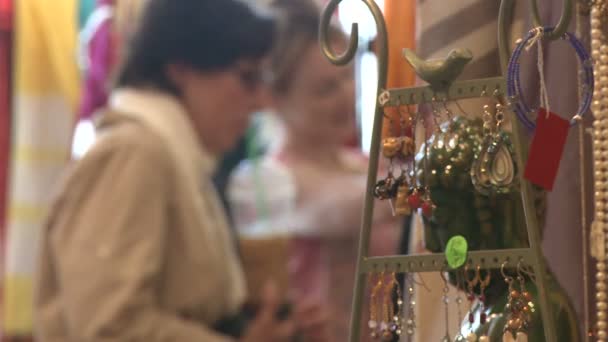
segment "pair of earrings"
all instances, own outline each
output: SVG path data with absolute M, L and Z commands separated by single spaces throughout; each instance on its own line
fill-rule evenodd
M 408 111 L 406 115 L 399 110 L 401 121 L 402 133 L 398 136 L 385 138 L 382 142 L 382 153 L 384 157 L 390 160 L 391 167 L 386 178 L 378 182 L 374 189 L 374 196 L 380 200 L 391 200 L 391 206 L 393 205 L 392 200 L 395 200 L 393 211 L 396 215 L 403 216 L 408 216 L 412 214 L 412 211 L 420 210 L 423 215 L 429 219 L 432 215 L 435 207 L 431 199 L 428 188 L 418 187 L 415 178 L 416 173 L 414 160 L 412 163 L 414 169 L 411 174 L 411 179 L 408 183 L 405 170 L 402 170 L 402 174 L 397 178 L 393 177 L 392 166 L 395 159 L 399 159 L 403 163 L 414 157 L 415 153 L 415 141 L 413 137 L 417 120 L 419 115 L 417 113 L 415 120 L 412 120 L 413 115 L 409 112 L 409 107 L 406 106 Z M 405 134 L 405 126 L 412 127 L 412 138 Z M 409 126 L 406 122 L 405 117 L 409 117 Z M 392 120 L 390 124 L 392 128 Z
M 396 336 L 401 336 L 402 332 L 402 311 L 403 301 L 400 286 L 396 278 L 395 272 L 392 272 L 387 280 L 385 273 L 383 272 L 378 276 L 378 280 L 371 290 L 370 319 L 368 323 L 370 330 L 370 335 L 373 339 L 380 340 L 384 342 L 389 342 L 394 340 Z M 397 308 L 393 302 L 393 294 L 395 293 L 397 297 Z
M 478 265 L 475 271 L 475 275 L 473 279 L 469 279 L 466 275 L 468 272 L 468 264 L 464 269 L 465 281 L 467 284 L 467 295 L 468 299 L 471 304 L 471 310 L 468 317 L 470 331 L 466 338 L 467 341 L 472 342 L 485 342 L 489 341 L 489 337 L 487 335 L 477 336 L 473 330 L 473 325 L 475 322 L 475 316 L 473 312 L 474 308 L 473 303 L 477 297 L 478 300 L 478 307 L 480 308 L 479 321 L 480 325 L 484 325 L 487 323 L 486 304 L 485 290 L 487 289 L 491 281 L 491 274 L 488 270 L 483 278 L 481 275 L 481 267 Z M 474 291 L 476 286 L 479 286 L 480 295 L 476 296 Z
M 515 162 L 515 157 L 513 147 L 508 133 L 502 130 L 502 125 L 505 119 L 503 106 L 497 102 L 495 117 L 490 113 L 488 104 L 484 106 L 483 124 L 484 136 L 484 140 L 481 148 L 471 168 L 470 174 L 472 183 L 477 191 L 483 195 L 502 194 L 510 193 L 513 189 L 516 179 L 517 168 Z
M 504 280 L 509 285 L 508 301 L 505 309 L 507 317 L 507 321 L 503 329 L 503 342 L 527 342 L 528 338 L 527 331 L 529 330 L 532 320 L 532 313 L 535 311 L 532 294 L 526 290 L 525 279 L 521 272 L 521 262 L 518 266 L 518 271 L 517 279 L 519 283 L 519 291 L 514 287 L 515 279 L 505 274 L 504 269 L 505 264 L 502 265 L 501 270 Z

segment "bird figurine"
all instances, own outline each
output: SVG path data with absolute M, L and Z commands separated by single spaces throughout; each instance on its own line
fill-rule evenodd
M 419 77 L 428 83 L 433 90 L 437 92 L 445 91 L 462 72 L 465 66 L 472 60 L 473 56 L 470 50 L 461 48 L 450 51 L 447 57 L 443 59 L 422 60 L 415 52 L 409 49 L 404 49 L 403 54 L 406 59 L 412 66 Z

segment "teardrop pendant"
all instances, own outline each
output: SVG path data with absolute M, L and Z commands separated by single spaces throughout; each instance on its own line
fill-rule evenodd
M 513 149 L 507 133 L 497 133 L 491 138 L 487 137 L 478 155 L 471 168 L 470 174 L 472 182 L 476 190 L 483 195 L 498 194 L 505 194 L 511 192 L 516 182 L 516 167 Z
M 502 194 L 508 193 L 512 191 L 513 185 L 515 180 L 516 166 L 514 159 L 514 154 L 508 137 L 504 133 L 497 136 L 489 147 L 490 161 L 488 167 L 489 177 L 489 181 L 492 186 L 494 192 Z

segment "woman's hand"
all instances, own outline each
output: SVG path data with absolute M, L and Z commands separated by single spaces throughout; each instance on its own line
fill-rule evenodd
M 276 315 L 280 305 L 280 301 L 277 288 L 274 283 L 270 282 L 263 289 L 261 298 L 260 309 L 254 320 L 252 321 L 244 335 L 238 342 L 291 342 L 295 333 L 295 325 L 291 318 L 284 320 L 279 320 Z
M 305 342 L 332 342 L 336 340 L 331 338 L 330 319 L 329 310 L 320 304 L 309 300 L 305 300 L 296 304 L 293 314 L 294 319 L 297 325 L 298 332 L 303 336 Z

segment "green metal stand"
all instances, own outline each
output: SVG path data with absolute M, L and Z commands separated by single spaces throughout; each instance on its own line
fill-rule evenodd
M 446 269 L 445 254 L 415 255 L 402 255 L 383 257 L 369 257 L 369 247 L 374 206 L 373 190 L 377 179 L 378 165 L 383 118 L 383 109 L 377 100 L 372 133 L 370 160 L 357 264 L 357 268 L 349 342 L 360 342 L 360 329 L 364 291 L 368 274 L 382 271 L 409 272 L 440 272 Z M 555 318 L 551 312 L 547 295 L 546 280 L 544 276 L 546 267 L 541 246 L 540 233 L 531 194 L 531 186 L 520 171 L 521 194 L 527 226 L 529 248 L 469 252 L 467 263 L 472 266 L 480 266 L 485 269 L 497 269 L 506 262 L 513 266 L 521 261 L 532 266 L 536 277 L 539 294 L 539 301 L 546 341 L 556 342 Z M 456 82 L 440 94 L 433 91 L 430 86 L 388 90 L 390 97 L 387 106 L 399 104 L 404 105 L 428 103 L 434 99 L 443 100 L 453 100 L 498 95 L 504 99 L 506 95 L 506 86 L 504 76 L 484 79 Z M 336 55 L 329 44 L 328 31 L 331 17 L 341 0 L 331 0 L 323 12 L 320 30 L 320 41 L 324 55 L 334 64 L 343 65 L 349 62 L 354 58 L 358 44 L 358 32 L 357 23 L 353 24 L 348 49 L 341 55 Z M 384 19 L 381 10 L 373 0 L 362 0 L 372 13 L 377 25 L 378 59 L 378 77 L 377 98 L 386 88 L 388 57 L 387 33 Z M 507 34 L 507 28 L 513 13 L 514 0 L 502 0 L 499 15 L 499 45 L 502 70 L 505 75 L 510 52 Z M 525 150 L 524 134 L 520 125 L 513 125 L 513 140 L 519 168 L 523 170 Z M 564 32 L 570 21 L 572 10 L 572 0 L 564 0 L 563 13 L 552 38 L 558 37 Z M 531 0 L 531 9 L 536 25 L 541 25 L 536 0 Z M 511 112 L 512 122 L 517 123 L 514 113 Z

